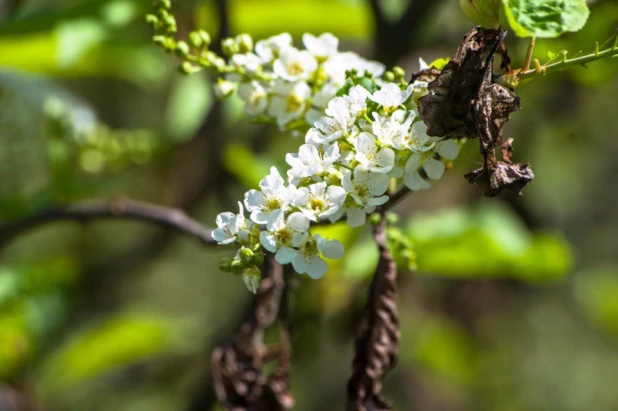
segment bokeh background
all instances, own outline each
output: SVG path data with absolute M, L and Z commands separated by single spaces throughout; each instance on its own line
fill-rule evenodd
M 618 192 L 615 180 L 618 172 L 618 61 L 612 59 L 539 79 L 520 89 L 522 108 L 507 126 L 506 135 L 515 137 L 516 161 L 530 162 L 536 176 L 521 199 L 507 196 L 487 200 L 462 177 L 482 161 L 475 141 L 469 142 L 451 171 L 428 191 L 414 194 L 396 207 L 403 231 L 414 244 L 418 271 L 401 270 L 399 299 L 403 333 L 399 363 L 385 382 L 385 393 L 400 410 L 447 411 L 609 411 L 618 409 Z M 150 43 L 150 33 L 142 18 L 150 2 L 133 0 L 0 0 L 0 227 L 49 206 L 93 198 L 131 198 L 180 208 L 210 226 L 218 212 L 233 209 L 245 190 L 254 187 L 272 164 L 284 167 L 284 153 L 294 152 L 300 141 L 269 126 L 249 123 L 238 101 L 215 102 L 207 74 L 184 77 L 177 73 L 174 60 Z M 210 350 L 238 327 L 252 299 L 239 278 L 218 271 L 218 260 L 233 253 L 228 247 L 204 247 L 192 239 L 136 222 L 109 221 L 84 224 L 66 222 L 49 225 L 9 240 L 0 238 L 0 411 L 47 410 L 192 411 L 217 409 L 209 375 Z M 383 13 L 376 14 L 372 2 L 359 0 L 238 0 L 202 1 L 184 0 L 175 5 L 181 33 L 201 27 L 213 34 L 248 32 L 258 39 L 288 30 L 298 41 L 303 33 L 331 32 L 341 38 L 340 47 L 415 71 L 420 56 L 427 60 L 451 56 L 471 26 L 455 0 L 388 0 L 380 3 Z M 337 226 L 323 229 L 344 242 L 348 254 L 319 282 L 298 276 L 293 309 L 293 389 L 299 410 L 341 410 L 345 400 L 345 384 L 350 372 L 353 335 L 377 255 L 367 230 Z M 549 51 L 592 51 L 595 41 L 603 42 L 618 29 L 618 3 L 614 0 L 590 1 L 591 17 L 584 30 L 555 40 L 538 40 L 535 56 L 544 61 Z M 515 67 L 522 62 L 528 42 L 509 36 L 507 42 Z

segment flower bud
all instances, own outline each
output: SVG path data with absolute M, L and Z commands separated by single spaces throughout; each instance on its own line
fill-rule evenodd
M 253 263 L 257 266 L 259 266 L 263 265 L 264 261 L 264 253 L 260 252 L 256 252 L 254 255 L 253 259 Z
M 151 28 L 155 29 L 159 24 L 159 20 L 156 15 L 151 14 L 147 14 L 145 17 L 145 19 L 147 23 Z
M 167 37 L 166 37 L 162 35 L 157 35 L 152 37 L 152 39 L 155 44 L 162 47 L 166 45 L 167 43 Z
M 395 213 L 390 212 L 386 214 L 388 224 L 396 224 L 399 220 L 399 216 Z
M 383 75 L 383 79 L 388 82 L 390 82 L 394 81 L 395 77 L 394 73 L 391 71 L 385 71 L 385 72 Z
M 230 56 L 239 52 L 239 46 L 237 42 L 232 38 L 225 38 L 227 39 L 223 39 L 221 43 L 222 51 L 226 56 Z
M 238 44 L 239 52 L 242 53 L 247 53 L 252 51 L 253 49 L 253 41 L 250 35 L 246 34 L 239 34 L 236 38 L 236 43 Z
M 219 78 L 216 85 L 214 87 L 215 96 L 219 99 L 222 99 L 228 97 L 233 93 L 236 88 L 237 84 L 223 79 Z
M 183 41 L 179 41 L 175 46 L 174 51 L 177 56 L 182 57 L 186 57 L 189 53 L 189 47 L 187 43 Z
M 242 274 L 244 270 L 244 267 L 241 261 L 236 259 L 232 261 L 230 265 L 231 272 L 236 275 Z
M 396 79 L 397 78 L 403 78 L 405 77 L 405 73 L 404 69 L 398 66 L 394 66 L 392 71 Z
M 191 47 L 200 49 L 204 43 L 202 37 L 201 37 L 199 32 L 195 31 L 193 31 L 189 34 L 188 39 L 188 41 L 191 46 Z
M 477 24 L 485 28 L 497 28 L 499 25 L 499 17 L 501 2 L 501 0 L 459 0 L 460 6 L 468 16 Z
M 225 63 L 226 64 L 224 59 L 219 57 L 217 57 L 212 60 L 212 64 L 214 67 L 215 68 L 220 71 L 225 67 Z
M 382 218 L 382 216 L 378 213 L 377 212 L 371 214 L 368 219 L 369 223 L 374 226 L 379 224 Z
M 239 255 L 242 262 L 248 265 L 253 263 L 254 252 L 251 249 L 244 247 L 239 251 Z
M 171 0 L 159 0 L 158 2 L 160 6 L 164 9 L 168 9 L 167 10 L 171 9 Z
M 201 70 L 201 68 L 196 66 L 191 63 L 187 61 L 184 61 L 179 68 L 180 73 L 183 74 L 187 75 L 192 74 Z
M 199 30 L 199 34 L 205 47 L 208 47 L 211 43 L 211 38 L 208 32 L 207 32 L 203 30 Z
M 232 261 L 228 258 L 222 258 L 219 264 L 219 268 L 222 272 L 227 273 L 229 273 L 231 270 L 231 263 Z

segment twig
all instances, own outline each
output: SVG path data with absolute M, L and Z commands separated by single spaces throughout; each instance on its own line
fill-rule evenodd
M 65 206 L 59 206 L 46 209 L 15 222 L 0 227 L 0 247 L 20 235 L 37 227 L 55 222 L 67 221 L 84 222 L 101 219 L 118 219 L 140 221 L 149 223 L 184 234 L 197 239 L 203 244 L 207 245 L 216 244 L 211 235 L 211 231 L 197 221 L 190 218 L 181 210 L 130 200 L 113 200 L 109 201 L 87 201 Z
M 394 365 L 398 354 L 399 340 L 400 336 L 398 315 L 396 303 L 397 293 L 396 274 L 396 265 L 387 247 L 386 220 L 383 213 L 381 222 L 374 229 L 374 239 L 379 249 L 380 258 L 370 288 L 368 299 L 365 309 L 363 321 L 356 339 L 355 348 L 355 356 L 353 362 L 353 372 L 348 384 L 348 400 L 347 407 L 348 411 L 385 411 L 391 409 L 389 404 L 381 396 L 382 380 Z

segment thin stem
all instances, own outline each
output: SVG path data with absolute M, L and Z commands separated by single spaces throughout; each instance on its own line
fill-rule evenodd
M 63 221 L 86 222 L 101 219 L 118 219 L 140 221 L 149 223 L 187 235 L 195 238 L 205 245 L 217 244 L 212 237 L 210 230 L 197 221 L 190 218 L 184 211 L 131 200 L 112 200 L 110 201 L 87 201 L 66 206 L 59 206 L 46 209 L 15 222 L 0 227 L 0 247 L 18 236 L 37 227 L 51 223 Z
M 549 64 L 541 65 L 535 63 L 535 68 L 514 72 L 504 74 L 496 78 L 496 82 L 514 87 L 522 84 L 539 76 L 577 66 L 585 66 L 589 63 L 598 60 L 610 57 L 618 57 L 618 34 L 616 36 L 612 46 L 604 50 L 599 50 L 596 46 L 594 52 L 587 55 L 576 57 L 568 59 L 564 53 L 562 60 Z
M 530 40 L 527 51 L 525 59 L 521 71 L 524 72 L 529 70 L 532 57 L 533 51 L 535 44 L 535 37 L 532 37 Z

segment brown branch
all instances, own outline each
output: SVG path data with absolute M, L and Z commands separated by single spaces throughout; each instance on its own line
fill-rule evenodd
M 289 410 L 294 403 L 289 388 L 289 353 L 284 352 L 289 348 L 289 335 L 286 327 L 282 327 L 282 349 L 279 368 L 269 379 L 262 372 L 265 352 L 263 338 L 264 330 L 275 322 L 279 313 L 282 296 L 285 286 L 283 267 L 276 262 L 272 254 L 267 254 L 265 261 L 261 282 L 257 293 L 255 306 L 249 319 L 242 325 L 239 333 L 232 341 L 219 345 L 212 353 L 212 373 L 216 395 L 224 409 L 238 411 L 245 410 L 266 411 Z
M 100 219 L 120 219 L 147 222 L 195 238 L 205 245 L 216 244 L 211 235 L 211 231 L 197 221 L 189 217 L 181 210 L 130 200 L 113 200 L 109 201 L 86 201 L 71 205 L 49 208 L 26 217 L 22 220 L 6 224 L 0 228 L 0 247 L 18 236 L 38 227 L 55 222 L 71 221 L 76 222 L 87 222 Z
M 374 238 L 380 253 L 380 258 L 371 285 L 362 323 L 355 344 L 355 356 L 353 362 L 353 372 L 348 384 L 348 400 L 347 407 L 348 411 L 366 411 L 391 410 L 390 405 L 381 396 L 382 380 L 394 365 L 397 357 L 400 337 L 398 313 L 396 304 L 397 294 L 396 276 L 397 272 L 396 265 L 387 247 L 386 219 L 383 214 L 382 220 L 374 229 Z

